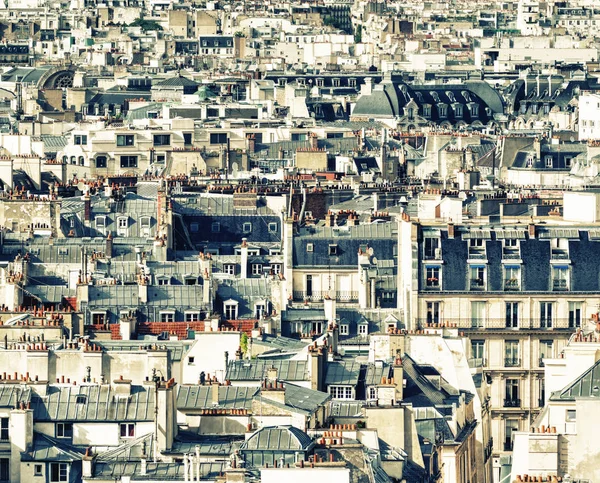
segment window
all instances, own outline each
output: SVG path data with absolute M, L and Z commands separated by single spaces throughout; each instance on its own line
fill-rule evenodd
M 135 143 L 135 136 L 133 135 L 117 135 L 116 140 L 116 145 L 119 146 L 133 146 Z
M 68 463 L 50 463 L 50 482 L 54 483 L 57 482 L 68 482 Z
M 514 434 L 519 430 L 519 419 L 505 419 L 505 434 L 504 451 L 513 451 Z
M 200 316 L 199 312 L 186 312 L 185 315 L 185 321 L 188 322 L 196 322 L 200 320 Z
M 170 134 L 155 134 L 153 137 L 153 145 L 156 146 L 169 146 L 170 144 Z
M 447 106 L 445 105 L 439 105 L 438 108 L 439 117 L 441 118 L 445 118 L 447 115 Z
M 194 365 L 195 359 L 195 357 L 193 356 L 189 356 L 188 359 L 188 365 Z
M 309 252 L 313 252 L 314 250 L 314 244 L 312 243 L 307 243 L 306 247 L 306 251 Z
M 519 316 L 519 306 L 518 302 L 506 302 L 505 307 L 505 320 L 507 328 L 518 328 Z
M 554 265 L 552 268 L 552 286 L 553 290 L 558 291 L 565 291 L 569 289 L 569 269 L 568 265 L 559 265 L 561 266 Z
M 104 312 L 101 312 L 97 313 L 92 313 L 92 324 L 97 325 L 101 325 L 106 323 L 106 313 Z
M 79 166 L 83 166 L 85 164 L 85 160 L 83 156 L 79 156 L 78 158 L 78 162 Z
M 426 302 L 427 316 L 427 324 L 436 324 L 440 322 L 440 302 Z
M 211 224 L 211 232 L 216 233 L 220 232 L 221 226 L 222 225 L 218 222 L 215 222 Z
M 470 288 L 473 290 L 483 290 L 485 287 L 485 282 L 486 278 L 485 275 L 485 266 L 481 265 L 472 265 L 470 268 Z
M 252 275 L 261 275 L 263 271 L 263 266 L 260 264 L 252 264 Z
M 569 302 L 569 319 L 568 317 L 569 324 L 569 328 L 576 328 L 581 327 L 582 315 L 582 302 Z
M 373 386 L 370 386 L 369 389 L 368 395 L 368 399 L 375 400 L 373 399 L 377 399 L 377 388 Z
M 43 476 L 43 465 L 41 464 L 35 464 L 34 467 L 34 476 Z
M 519 379 L 507 379 L 505 388 L 506 392 L 505 398 L 505 402 L 504 407 L 520 407 L 519 392 Z
M 191 145 L 192 143 L 192 133 L 185 133 L 183 134 L 184 144 L 187 145 Z
M 210 136 L 210 144 L 226 144 L 227 142 L 227 133 L 211 133 Z
M 106 168 L 107 166 L 107 157 L 105 156 L 97 156 L 95 161 L 96 167 L 97 168 Z
M 572 157 L 565 156 L 564 160 L 565 162 L 565 167 L 567 168 L 571 168 L 572 166 Z
M 440 268 L 437 266 L 427 266 L 426 269 L 426 286 L 430 288 L 440 288 Z
M 135 437 L 135 423 L 121 423 L 120 426 L 120 437 L 123 438 L 131 438 Z
M 82 394 L 76 396 L 76 404 L 86 404 L 87 402 L 87 396 Z
M 553 302 L 540 302 L 540 328 L 552 328 L 553 306 Z
M 235 264 L 227 263 L 229 264 L 224 264 L 224 272 L 229 275 L 235 275 Z
M 151 219 L 149 216 L 145 216 L 140 218 L 140 235 L 143 237 L 150 237 L 151 235 L 150 231 Z
M 520 366 L 519 347 L 519 340 L 506 340 L 505 343 L 505 367 L 516 367 Z
M 87 145 L 87 135 L 75 135 L 74 138 L 74 144 L 77 145 Z
M 128 224 L 128 219 L 125 217 L 121 217 L 119 218 L 118 219 L 118 228 L 123 229 L 123 228 L 127 228 Z
M 163 286 L 170 285 L 170 278 L 165 276 L 161 276 L 157 277 L 157 283 L 159 286 Z
M 521 273 L 521 269 L 520 265 L 504 265 L 504 289 L 508 291 L 516 291 L 520 290 Z
M 160 315 L 161 318 L 161 322 L 174 322 L 175 317 L 173 316 L 175 315 L 174 312 L 161 312 Z
M 313 293 L 313 279 L 312 275 L 308 274 L 307 273 L 305 281 L 306 295 L 307 297 L 311 297 Z
M 423 105 L 423 116 L 427 118 L 429 118 L 431 115 L 431 106 L 429 105 Z
M 271 268 L 270 270 L 272 274 L 276 275 L 282 272 L 282 264 L 276 263 L 272 264 L 271 263 Z
M 349 325 L 347 324 L 341 324 L 340 327 L 340 335 L 349 335 Z
M 228 320 L 236 320 L 237 318 L 237 308 L 238 310 L 237 303 L 230 302 L 232 303 L 228 303 L 224 304 L 225 318 Z
M 485 364 L 484 360 L 485 356 L 485 341 L 481 340 L 471 340 L 471 357 L 473 361 L 472 367 L 483 367 Z
M 553 340 L 540 340 L 540 345 L 539 349 L 540 354 L 539 359 L 539 366 L 543 368 L 544 364 L 543 359 L 549 358 L 553 358 Z
M 567 409 L 566 411 L 565 420 L 568 422 L 576 422 L 576 410 L 572 409 Z
M 548 168 L 552 168 L 553 166 L 553 160 L 552 156 L 545 156 L 545 167 Z
M 248 222 L 244 222 L 246 223 L 243 223 L 242 228 L 243 233 L 250 233 L 252 230 L 252 223 Z
M 0 441 L 8 441 L 9 439 L 9 418 L 7 417 L 3 417 L 1 418 L 0 419 Z
M 438 259 L 442 257 L 440 257 L 439 242 L 439 238 L 424 238 L 424 255 L 426 259 Z
M 480 301 L 471 301 L 471 327 L 476 328 L 484 328 L 485 316 L 486 302 Z
M 338 253 L 338 245 L 334 244 L 330 244 L 329 246 L 329 250 L 328 252 L 330 256 L 333 255 L 337 255 Z
M 368 325 L 366 324 L 359 324 L 358 327 L 358 333 L 361 335 L 367 335 L 368 333 Z
M 333 399 L 353 399 L 353 392 L 351 386 L 329 386 L 329 391 Z
M 255 306 L 255 318 L 260 320 L 266 313 L 265 303 L 257 303 Z
M 138 156 L 120 156 L 120 167 L 123 168 L 137 168 L 138 164 Z
M 72 438 L 73 434 L 73 428 L 72 423 L 57 423 L 56 426 L 56 437 L 59 438 Z
M 199 224 L 197 223 L 191 223 L 190 226 L 190 231 L 195 233 L 199 231 Z
M 278 224 L 273 222 L 272 222 L 268 224 L 268 231 L 272 233 L 278 231 Z

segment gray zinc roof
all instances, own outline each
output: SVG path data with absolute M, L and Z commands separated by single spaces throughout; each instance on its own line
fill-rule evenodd
M 154 391 L 142 386 L 132 386 L 130 397 L 118 397 L 109 385 L 71 386 L 62 386 L 50 385 L 45 398 L 33 394 L 31 405 L 34 412 L 34 420 L 40 421 L 152 421 L 154 417 Z
M 218 386 L 218 404 L 213 403 L 212 395 L 213 388 L 209 385 L 182 385 L 179 389 L 177 400 L 177 409 L 182 410 L 215 408 L 238 409 L 251 409 L 252 405 L 252 399 L 258 391 L 258 388 L 252 387 L 222 386 Z
M 335 361 L 327 364 L 325 380 L 325 385 L 352 385 L 354 386 L 358 384 L 360 374 L 361 364 L 355 361 Z
M 276 427 L 265 427 L 257 431 L 242 445 L 241 449 L 246 451 L 259 450 L 300 450 L 304 451 L 310 448 L 313 443 L 312 439 L 305 433 L 297 428 L 290 426 L 278 426 Z
M 233 381 L 261 381 L 265 379 L 270 368 L 275 368 L 277 371 L 277 379 L 284 381 L 305 381 L 309 380 L 308 367 L 307 361 L 303 360 L 254 360 L 250 361 L 246 360 L 236 361 L 230 361 L 227 371 L 226 379 Z

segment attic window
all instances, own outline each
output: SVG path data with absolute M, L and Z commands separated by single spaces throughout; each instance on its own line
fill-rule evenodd
M 306 247 L 306 251 L 309 252 L 313 252 L 314 250 L 314 244 L 312 243 L 307 243 Z
M 68 255 L 69 251 L 68 248 L 66 248 L 60 247 L 62 248 L 58 248 L 58 254 L 61 255 Z
M 77 395 L 76 398 L 76 404 L 86 404 L 87 400 L 87 396 L 85 395 Z
M 358 333 L 361 335 L 367 335 L 368 333 L 368 325 L 366 324 L 360 324 L 358 327 Z
M 329 255 L 337 255 L 338 253 L 338 245 L 334 244 L 330 244 L 329 247 Z
M 527 167 L 531 168 L 533 165 L 533 160 L 534 162 L 533 156 L 528 156 L 527 159 Z
M 252 223 L 248 222 L 244 222 L 242 226 L 243 230 L 242 228 L 243 233 L 248 233 L 252 232 Z
M 340 326 L 340 330 L 339 334 L 342 335 L 348 335 L 349 333 L 349 325 L 347 324 L 341 324 Z
M 546 168 L 552 168 L 553 166 L 553 160 L 552 156 L 546 156 L 545 159 L 545 164 Z

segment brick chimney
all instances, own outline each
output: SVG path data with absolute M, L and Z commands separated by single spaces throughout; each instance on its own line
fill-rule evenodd
M 336 217 L 335 213 L 334 213 L 330 211 L 325 215 L 325 225 L 329 227 L 331 227 L 335 226 L 335 221 Z
M 453 223 L 448 223 L 448 238 L 453 239 L 455 236 L 455 227 Z
M 536 237 L 536 227 L 534 223 L 530 223 L 528 226 L 528 229 L 529 237 L 533 239 Z

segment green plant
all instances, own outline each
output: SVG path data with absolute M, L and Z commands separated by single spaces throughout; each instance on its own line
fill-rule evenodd
M 242 351 L 244 355 L 246 355 L 248 350 L 248 335 L 245 333 L 241 334 L 240 345 Z

